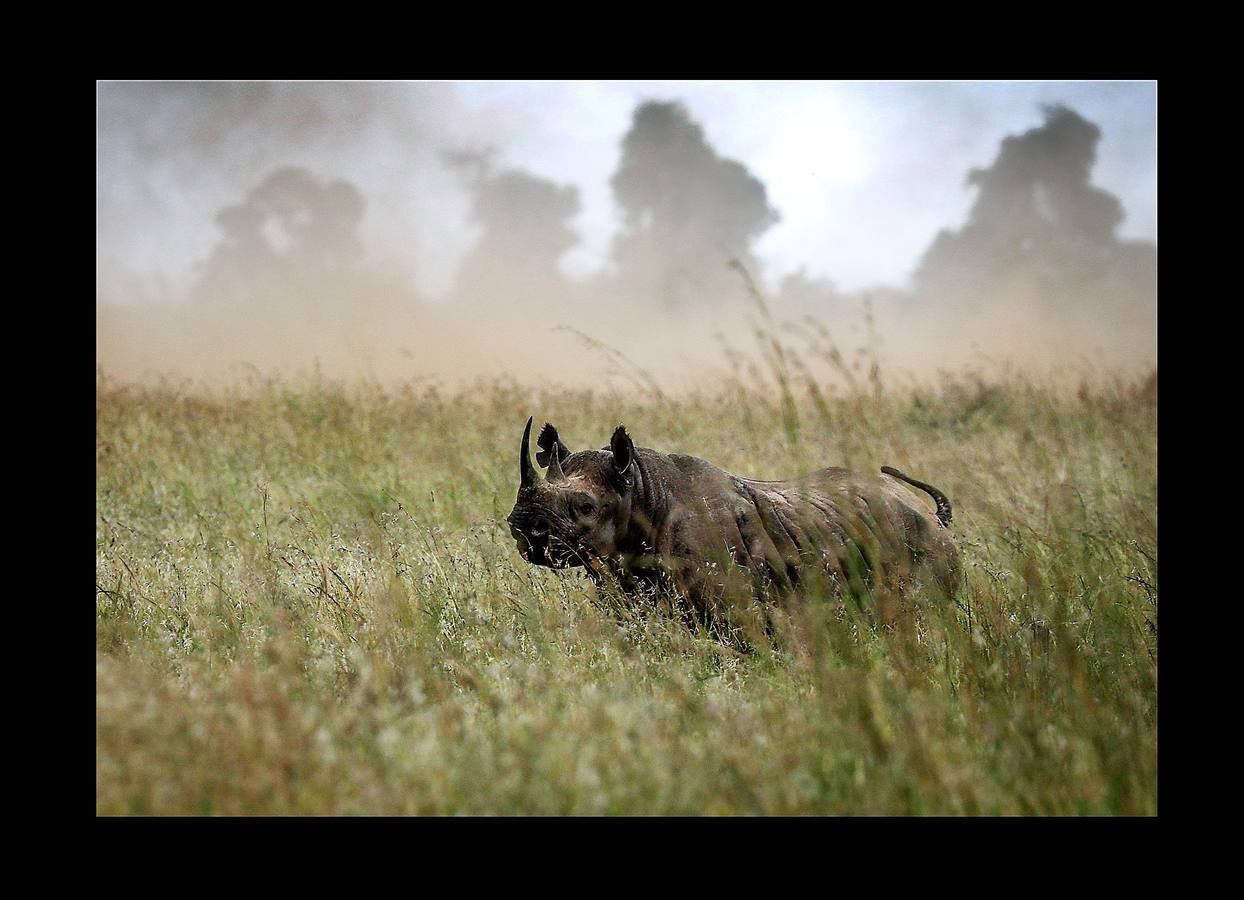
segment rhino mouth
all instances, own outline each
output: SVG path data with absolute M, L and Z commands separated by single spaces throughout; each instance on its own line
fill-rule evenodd
M 511 521 L 509 527 L 512 536 L 515 540 L 518 552 L 529 563 L 555 569 L 562 569 L 586 566 L 586 555 L 576 542 L 568 541 L 551 531 L 534 528 L 530 532 L 522 530 Z

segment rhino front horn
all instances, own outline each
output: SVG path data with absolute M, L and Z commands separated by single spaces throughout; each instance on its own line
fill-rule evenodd
M 520 460 L 520 489 L 533 487 L 539 480 L 529 454 L 529 440 L 533 419 L 529 416 L 522 438 Z

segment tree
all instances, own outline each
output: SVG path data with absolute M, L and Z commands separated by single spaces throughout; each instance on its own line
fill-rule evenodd
M 970 171 L 966 182 L 979 190 L 967 223 L 960 231 L 942 230 L 924 255 L 916 273 L 917 292 L 926 298 L 965 300 L 970 307 L 1001 298 L 1053 307 L 1066 307 L 1088 297 L 1096 302 L 1147 301 L 1156 291 L 1156 248 L 1148 243 L 1119 241 L 1116 230 L 1123 219 L 1123 207 L 1116 197 L 1089 182 L 1101 129 L 1067 107 L 1043 107 L 1044 125 L 1004 139 L 992 167 Z
M 737 277 L 726 269 L 731 259 L 736 259 L 757 274 L 759 267 L 751 248 L 756 239 L 779 220 L 779 214 L 769 206 L 765 185 L 738 162 L 720 157 L 705 139 L 704 132 L 680 103 L 649 101 L 636 108 L 630 129 L 623 139 L 621 161 L 609 184 L 623 216 L 623 229 L 614 242 L 612 253 L 619 278 L 630 290 L 673 306 L 707 300 L 728 286 L 738 290 Z
M 347 181 L 321 181 L 305 169 L 288 167 L 272 172 L 238 204 L 222 208 L 214 218 L 224 234 L 200 270 L 200 279 L 193 292 L 197 301 L 212 302 L 251 298 L 292 290 L 312 291 L 355 272 L 363 260 L 363 248 L 358 232 L 365 207 L 363 196 Z
M 458 153 L 446 157 L 452 166 L 461 169 L 472 196 L 471 218 L 484 232 L 464 261 L 456 282 L 456 294 L 471 302 L 490 302 L 500 299 L 510 302 L 535 302 L 563 298 L 569 287 L 558 266 L 561 256 L 579 241 L 579 236 L 567 222 L 581 211 L 578 190 L 572 186 L 561 185 L 520 170 L 493 172 L 489 157 L 480 154 Z

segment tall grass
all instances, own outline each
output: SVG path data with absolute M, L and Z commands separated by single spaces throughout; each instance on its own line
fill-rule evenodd
M 285 380 L 209 392 L 174 383 L 144 388 L 97 379 L 97 812 L 195 814 L 1151 814 L 1156 812 L 1157 532 L 1155 382 L 1098 378 L 1076 386 L 1009 373 L 945 375 L 937 384 L 884 385 L 866 360 L 857 366 L 815 334 L 810 353 L 843 369 L 840 389 L 812 375 L 801 355 L 775 342 L 758 361 L 736 357 L 736 376 L 711 394 L 605 393 L 557 387 L 535 392 L 496 382 L 451 395 L 431 387 Z M 936 484 L 955 501 L 954 530 L 964 557 L 965 587 L 948 603 L 919 602 L 882 626 L 852 608 L 812 601 L 794 607 L 788 638 L 743 654 L 660 614 L 618 616 L 599 602 L 583 575 L 530 567 L 519 558 L 503 521 L 515 498 L 520 429 L 528 414 L 555 422 L 572 449 L 599 447 L 622 421 L 640 446 L 698 455 L 749 478 L 783 478 L 822 464 L 873 470 L 886 463 Z

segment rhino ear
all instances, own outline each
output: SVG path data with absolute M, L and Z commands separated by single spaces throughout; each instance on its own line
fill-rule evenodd
M 624 426 L 619 425 L 615 430 L 611 438 L 610 447 L 613 457 L 613 465 L 616 475 L 623 486 L 629 487 L 633 480 L 635 451 L 633 443 Z
M 542 449 L 536 455 L 537 462 L 543 467 L 547 468 L 550 464 L 552 456 L 552 449 L 556 446 L 559 463 L 565 461 L 572 451 L 560 441 L 557 429 L 550 423 L 546 423 L 540 433 L 536 444 Z

